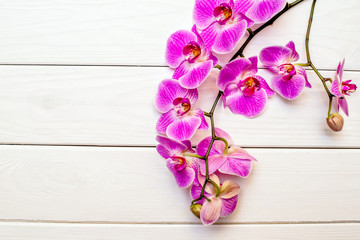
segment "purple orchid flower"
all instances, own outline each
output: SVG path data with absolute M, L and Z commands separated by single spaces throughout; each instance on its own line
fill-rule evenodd
M 224 217 L 230 215 L 235 209 L 237 204 L 239 191 L 240 191 L 240 186 L 232 181 L 228 180 L 221 184 L 219 178 L 214 174 L 210 175 L 210 179 L 220 187 L 219 191 L 210 183 L 206 184 L 204 195 L 212 201 L 210 202 L 203 199 L 197 203 L 203 204 L 200 213 L 200 219 L 204 225 L 210 225 L 217 221 L 219 217 Z M 191 189 L 191 195 L 193 199 L 199 198 L 202 188 L 205 181 L 205 177 L 201 176 L 201 174 L 198 174 L 198 177 L 195 179 Z
M 222 54 L 227 53 L 233 50 L 238 42 L 244 35 L 247 29 L 253 25 L 253 21 L 244 15 L 246 9 L 242 1 L 238 0 L 234 2 L 233 0 L 196 0 L 193 15 L 194 21 L 197 27 L 202 30 L 200 34 L 204 40 L 205 44 L 209 47 L 211 47 L 214 52 Z
M 197 129 L 207 129 L 208 125 L 205 119 L 203 111 L 200 108 L 192 108 L 198 98 L 198 91 L 195 89 L 186 89 L 180 86 L 177 80 L 169 79 L 161 82 L 155 99 L 155 103 L 158 110 L 163 113 L 159 120 L 158 120 L 156 128 L 159 133 L 165 134 L 169 137 L 176 140 L 181 141 L 190 139 L 195 133 Z
M 210 73 L 212 68 L 217 64 L 217 58 L 212 54 L 211 49 L 206 47 L 202 39 L 198 33 L 194 24 L 192 31 L 182 30 L 178 31 L 171 35 L 167 42 L 166 59 L 170 67 L 176 68 L 172 79 L 177 79 L 182 87 L 192 89 L 199 87 L 205 80 Z
M 166 164 L 171 173 L 173 174 L 177 183 L 180 188 L 186 188 L 190 186 L 193 182 L 195 178 L 195 172 L 197 172 L 197 163 L 195 159 L 191 157 L 186 157 L 186 153 L 192 153 L 196 152 L 192 149 L 191 142 L 188 140 L 181 142 L 176 141 L 162 136 L 157 136 L 156 139 L 159 143 L 156 148 L 159 154 L 166 159 Z
M 224 66 L 220 72 L 217 84 L 219 89 L 224 92 L 224 105 L 229 107 L 230 110 L 234 113 L 243 115 L 247 117 L 254 117 L 262 113 L 266 105 L 268 97 L 274 95 L 274 91 L 270 88 L 264 78 L 254 74 L 256 74 L 258 70 L 257 65 L 257 57 L 252 57 L 248 59 L 244 58 L 236 59 Z
M 286 0 L 245 0 L 241 1 L 243 5 L 243 11 L 246 12 L 246 16 L 248 17 L 256 23 L 263 23 L 269 20 L 270 19 L 284 8 L 286 3 Z
M 214 141 L 214 143 L 211 149 L 208 159 L 208 163 L 209 175 L 217 171 L 225 174 L 236 175 L 240 177 L 245 178 L 249 176 L 252 166 L 252 161 L 256 161 L 256 159 L 250 155 L 243 149 L 236 146 L 232 146 L 232 140 L 228 133 L 216 127 L 215 132 L 216 136 L 223 138 L 228 142 L 230 148 L 226 149 L 225 142 L 218 140 Z M 211 141 L 211 137 L 207 137 L 200 142 L 197 147 L 197 154 L 201 156 L 205 156 Z M 206 171 L 206 166 L 204 161 L 200 161 L 200 170 L 201 174 L 205 175 Z
M 294 43 L 291 41 L 285 46 L 273 46 L 265 48 L 260 52 L 260 60 L 263 64 L 266 67 L 276 75 L 272 79 L 272 86 L 276 92 L 278 92 L 282 97 L 286 99 L 291 100 L 295 99 L 300 96 L 303 91 L 305 87 L 311 88 L 311 85 L 308 81 L 305 69 L 300 66 L 291 64 L 299 59 L 299 54 L 296 52 Z
M 345 58 L 342 63 L 341 61 L 338 66 L 334 81 L 333 82 L 331 88 L 331 93 L 335 95 L 336 97 L 336 104 L 339 112 L 340 106 L 341 108 L 347 116 L 349 115 L 348 106 L 348 104 L 345 98 L 345 96 L 349 96 L 351 92 L 352 93 L 356 91 L 357 87 L 356 85 L 351 83 L 351 80 L 349 80 L 343 81 L 342 76 L 343 78 L 343 73 L 345 61 Z

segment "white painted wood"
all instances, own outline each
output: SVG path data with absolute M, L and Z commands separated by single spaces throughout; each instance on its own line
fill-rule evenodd
M 17 220 L 132 223 L 200 223 L 189 210 L 190 197 L 188 191 L 179 189 L 165 165 L 165 161 L 159 156 L 154 148 L 59 147 L 9 146 L 0 146 L 0 219 Z M 359 158 L 360 150 L 324 150 L 280 149 L 248 149 L 248 151 L 260 161 L 254 165 L 252 174 L 248 179 L 236 179 L 242 188 L 237 209 L 230 217 L 220 220 L 222 223 L 318 221 L 360 221 L 360 163 Z
M 123 224 L 119 225 L 113 224 L 67 224 L 21 223 L 0 223 L 0 240 L 46 240 L 50 239 L 69 240 L 76 240 L 80 239 L 85 240 L 127 240 L 158 239 L 189 240 L 208 239 L 210 240 L 223 239 L 273 240 L 301 240 L 305 239 L 318 240 L 358 240 L 360 237 L 360 224 L 302 224 L 280 225 L 276 224 L 272 225 L 220 225 L 208 227 L 204 227 L 199 225 L 137 225 Z
M 155 125 L 160 114 L 154 109 L 154 98 L 158 84 L 161 80 L 171 76 L 171 70 L 164 67 L 153 68 L 83 67 L 41 67 L 19 66 L 1 66 L 0 71 L 0 110 L 1 114 L 0 129 L 0 143 L 82 144 L 117 145 L 130 146 L 155 145 Z M 306 89 L 300 98 L 292 102 L 286 101 L 277 96 L 270 99 L 267 109 L 263 115 L 254 119 L 247 119 L 241 116 L 232 114 L 229 110 L 225 110 L 219 105 L 216 115 L 216 126 L 223 128 L 231 134 L 237 144 L 244 146 L 338 147 L 360 147 L 360 112 L 356 110 L 360 104 L 360 98 L 358 92 L 348 98 L 350 107 L 350 117 L 345 119 L 345 127 L 341 133 L 334 133 L 328 129 L 325 121 L 328 104 L 328 99 L 320 81 L 313 72 L 309 72 L 309 79 L 313 85 L 313 89 Z M 209 110 L 217 93 L 213 75 L 200 90 L 200 100 L 198 105 L 205 110 Z M 356 81 L 360 78 L 360 72 L 345 72 L 344 77 Z M 260 74 L 269 79 L 269 73 L 261 69 Z M 327 77 L 334 77 L 334 72 L 322 72 Z
M 94 0 L 65 0 L 61 1 L 33 0 L 0 1 L 0 63 L 95 64 L 128 64 L 165 65 L 164 56 L 166 40 L 171 33 L 179 29 L 190 29 L 192 25 L 192 11 L 194 0 L 169 1 L 165 0 L 134 0 L 130 1 Z M 311 46 L 313 57 L 313 61 L 319 68 L 328 69 L 335 69 L 339 60 L 345 57 L 348 61 L 345 69 L 359 70 L 360 62 L 359 49 L 360 27 L 358 23 L 360 19 L 358 12 L 360 5 L 359 0 L 347 0 L 346 3 L 335 0 L 318 1 L 314 18 L 313 31 L 311 37 Z M 305 62 L 304 40 L 311 2 L 307 0 L 277 21 L 274 26 L 266 30 L 250 44 L 245 53 L 249 55 L 256 55 L 264 46 L 286 44 L 290 39 L 295 42 L 301 54 L 301 60 Z

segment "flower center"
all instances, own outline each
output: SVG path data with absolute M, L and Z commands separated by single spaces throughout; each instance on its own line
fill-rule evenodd
M 223 3 L 214 9 L 214 10 L 213 14 L 218 22 L 221 24 L 225 24 L 230 18 L 231 20 L 232 14 L 232 10 L 230 6 L 226 3 Z
M 178 172 L 183 170 L 186 166 L 186 159 L 184 157 L 174 156 L 172 158 L 171 156 L 172 162 L 174 165 L 173 167 L 174 171 Z
M 196 42 L 193 41 L 191 42 L 183 48 L 183 55 L 184 55 L 186 60 L 190 60 L 191 61 L 196 59 L 200 56 L 201 52 L 201 48 L 200 47 Z
M 176 112 L 178 116 L 181 116 L 189 112 L 191 108 L 191 104 L 188 98 L 176 98 L 173 102 L 175 112 Z
M 260 83 L 258 80 L 252 77 L 249 77 L 243 81 L 239 82 L 239 87 L 245 96 L 249 96 L 253 95 L 255 91 L 259 90 L 261 88 Z
M 349 83 L 352 81 L 350 80 L 344 82 L 342 82 L 341 91 L 341 92 L 346 95 L 350 95 L 350 93 L 352 93 L 356 91 L 357 87 L 355 84 Z
M 296 70 L 294 66 L 295 65 L 289 64 L 283 64 L 279 66 L 279 70 L 281 75 L 288 75 L 290 77 L 294 76 L 296 74 Z

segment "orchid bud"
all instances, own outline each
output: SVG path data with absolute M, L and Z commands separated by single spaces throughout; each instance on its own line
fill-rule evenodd
M 328 125 L 333 131 L 337 132 L 342 130 L 344 124 L 344 120 L 342 116 L 338 113 L 332 113 L 326 120 Z
M 196 217 L 200 218 L 200 213 L 202 206 L 201 204 L 191 204 L 190 209 L 191 211 Z

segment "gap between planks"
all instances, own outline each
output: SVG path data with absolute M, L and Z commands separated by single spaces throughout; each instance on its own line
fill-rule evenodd
M 32 143 L 0 143 L 0 146 L 27 146 L 48 147 L 89 147 L 110 148 L 156 148 L 156 145 L 110 145 L 88 144 L 44 144 L 38 143 L 40 144 Z M 347 150 L 355 150 L 360 149 L 360 147 L 293 147 L 283 146 L 285 147 L 279 146 L 246 146 L 242 148 L 251 149 L 304 149 L 315 149 L 313 150 L 322 149 Z
M 167 68 L 170 66 L 162 65 L 138 65 L 110 64 L 55 64 L 51 63 L 45 64 L 41 64 L 33 63 L 35 64 L 25 63 L 0 63 L 0 66 L 22 66 L 26 67 L 27 66 L 32 67 L 36 66 L 37 67 L 123 67 L 144 68 Z M 331 71 L 335 72 L 336 70 L 337 69 L 323 68 L 317 68 L 317 70 L 322 71 Z M 360 69 L 358 70 L 349 69 L 349 70 L 344 69 L 344 72 L 360 72 Z M 258 69 L 266 69 L 268 68 L 262 67 L 258 67 Z M 311 68 L 307 67 L 304 68 L 307 70 L 311 70 Z
M 17 219 L 0 219 L 0 223 L 47 223 L 52 224 L 56 223 L 65 224 L 109 224 L 126 225 L 130 224 L 139 225 L 202 225 L 201 221 L 197 223 L 193 222 L 161 222 L 153 221 L 155 222 L 145 221 L 140 222 L 126 221 L 77 221 L 55 220 L 39 220 Z M 273 221 L 269 222 L 263 221 L 255 221 L 235 223 L 227 222 L 219 222 L 214 225 L 281 225 L 290 225 L 303 224 L 301 225 L 308 224 L 356 224 L 360 223 L 360 220 L 337 220 L 333 221 Z

